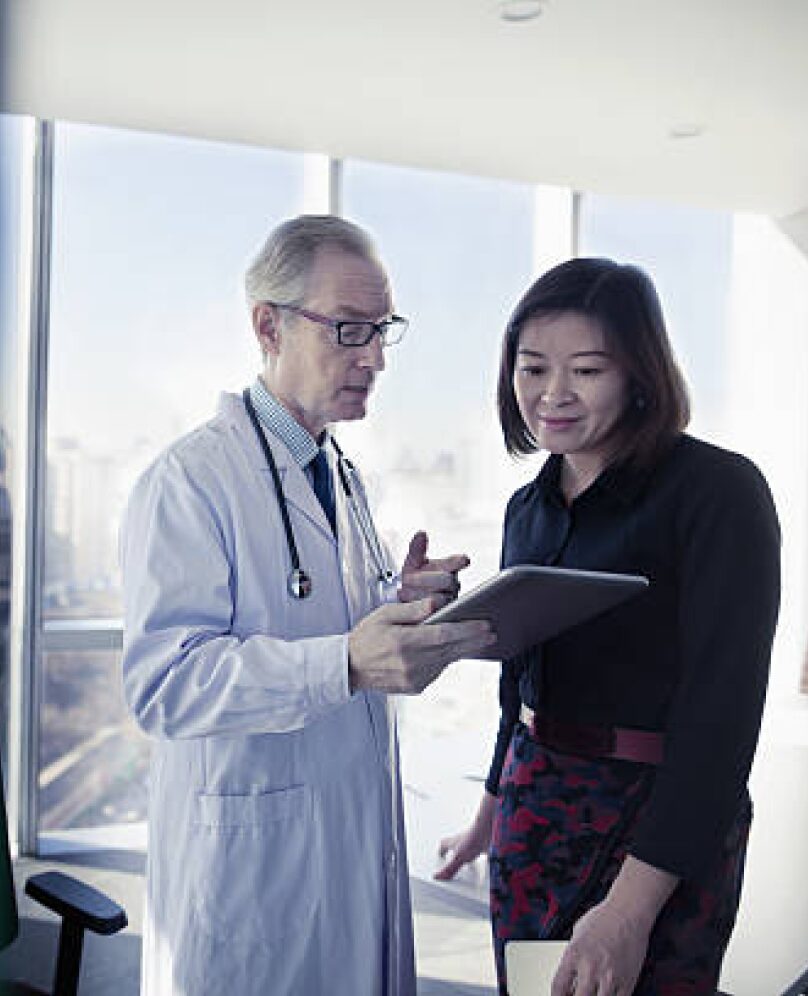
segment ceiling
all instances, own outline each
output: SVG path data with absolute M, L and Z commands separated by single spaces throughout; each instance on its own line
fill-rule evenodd
M 1 104 L 9 111 L 405 164 L 771 214 L 778 218 L 801 215 L 808 207 L 808 0 L 547 0 L 543 16 L 521 25 L 501 21 L 495 0 L 31 0 L 0 0 L 6 6 L 6 78 Z M 696 128 L 701 135 L 671 138 L 671 130 Z

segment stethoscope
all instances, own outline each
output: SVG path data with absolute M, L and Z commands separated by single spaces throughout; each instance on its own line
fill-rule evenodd
M 249 388 L 245 388 L 242 395 L 247 412 L 270 470 L 282 520 L 292 567 L 287 579 L 287 589 L 292 598 L 306 599 L 312 592 L 313 587 L 311 575 L 301 566 L 299 554 L 277 465 L 260 423 L 251 398 Z M 328 436 L 337 456 L 337 469 L 341 485 L 375 567 L 377 582 L 386 586 L 394 584 L 398 575 L 387 565 L 382 545 L 366 505 L 357 501 L 351 479 L 356 477 L 356 471 L 350 460 L 345 456 L 334 438 Z
M 387 892 L 387 915 L 391 937 L 389 962 L 387 969 L 386 991 L 389 996 L 396 996 L 398 989 L 398 955 L 399 935 L 398 886 L 399 820 L 397 787 L 398 783 L 398 767 L 395 730 L 396 724 L 394 703 L 388 699 L 386 706 L 388 714 L 388 749 L 391 795 L 391 851 L 388 861 L 387 873 L 391 880 Z M 277 465 L 259 421 L 247 387 L 242 395 L 246 409 L 271 473 L 276 496 L 283 523 L 292 568 L 287 579 L 287 590 L 294 599 L 305 599 L 312 593 L 312 578 L 301 566 L 299 554 Z M 377 582 L 388 587 L 397 581 L 397 574 L 387 566 L 384 551 L 366 504 L 357 501 L 351 479 L 357 476 L 353 464 L 344 454 L 334 438 L 328 436 L 337 456 L 337 469 L 341 485 L 375 567 Z

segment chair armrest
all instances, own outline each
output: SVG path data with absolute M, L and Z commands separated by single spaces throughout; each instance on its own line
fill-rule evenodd
M 54 871 L 49 871 L 32 876 L 26 881 L 25 892 L 39 903 L 77 925 L 103 935 L 113 934 L 127 926 L 128 921 L 124 909 L 100 891 L 70 876 Z
M 808 991 L 808 967 L 781 995 L 782 996 L 804 996 Z

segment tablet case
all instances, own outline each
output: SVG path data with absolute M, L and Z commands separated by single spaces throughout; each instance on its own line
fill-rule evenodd
M 476 656 L 485 659 L 507 659 L 609 609 L 646 589 L 649 583 L 645 577 L 639 575 L 599 572 L 542 566 L 524 565 L 507 568 L 432 615 L 425 623 L 479 619 L 490 619 L 498 636 L 497 643 Z

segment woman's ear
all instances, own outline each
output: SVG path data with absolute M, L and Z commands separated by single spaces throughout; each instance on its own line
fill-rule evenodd
M 255 334 L 264 355 L 277 355 L 280 347 L 280 327 L 278 310 L 268 303 L 259 303 L 252 308 L 252 322 Z

